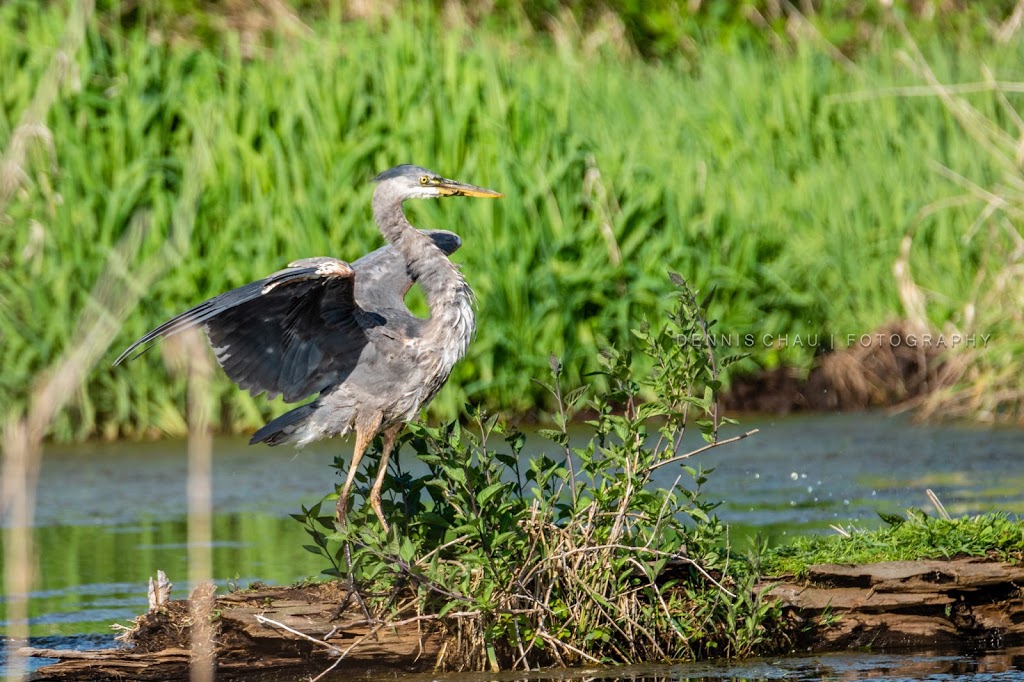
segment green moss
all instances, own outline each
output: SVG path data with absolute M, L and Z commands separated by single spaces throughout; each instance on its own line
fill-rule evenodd
M 932 518 L 914 509 L 905 518 L 884 516 L 890 526 L 874 531 L 851 530 L 848 535 L 810 536 L 798 538 L 786 545 L 769 550 L 761 559 L 759 568 L 762 575 L 773 576 L 789 575 L 804 576 L 810 566 L 823 563 L 860 564 L 885 561 L 929 559 L 946 559 L 961 556 L 990 557 L 997 560 L 1020 562 L 1024 556 L 1024 522 L 1004 514 L 989 514 L 951 519 Z

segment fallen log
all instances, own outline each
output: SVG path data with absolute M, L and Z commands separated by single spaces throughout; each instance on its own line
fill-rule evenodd
M 763 581 L 756 589 L 781 603 L 790 616 L 805 624 L 799 647 L 818 652 L 868 646 L 877 649 L 893 649 L 968 646 L 978 650 L 1024 643 L 1024 567 L 972 558 L 945 561 L 887 562 L 863 565 L 821 565 L 812 567 L 805 579 L 780 578 Z M 316 583 L 300 586 L 276 588 L 264 587 L 218 596 L 215 605 L 217 679 L 256 679 L 260 673 L 274 674 L 274 679 L 311 677 L 340 661 L 346 673 L 361 676 L 432 669 L 446 648 L 443 633 L 428 620 L 415 618 L 387 626 L 369 622 L 354 604 L 336 618 L 336 612 L 346 593 L 340 583 Z M 114 677 L 135 680 L 179 679 L 188 675 L 189 602 L 172 601 L 141 617 L 126 639 L 130 648 L 79 652 L 27 649 L 26 654 L 60 659 L 58 663 L 40 668 L 33 677 L 37 680 L 76 680 Z
M 814 651 L 870 646 L 879 649 L 966 646 L 993 648 L 1024 642 L 1024 566 L 993 562 L 980 558 L 962 558 L 948 561 L 898 561 L 859 565 L 818 565 L 811 568 L 805 581 L 798 583 L 787 581 L 762 586 L 767 595 L 782 602 L 785 608 L 797 616 L 813 623 L 801 644 Z
M 257 679 L 264 674 L 273 679 L 308 677 L 320 673 L 343 657 L 346 671 L 366 677 L 382 673 L 422 671 L 434 667 L 441 645 L 439 634 L 416 619 L 397 627 L 370 622 L 355 604 L 339 615 L 337 611 L 347 592 L 340 583 L 331 582 L 288 587 L 259 587 L 216 597 L 214 608 L 216 672 L 218 680 Z M 33 680 L 74 680 L 99 679 L 162 680 L 187 679 L 190 659 L 189 645 L 191 614 L 188 600 L 173 600 L 139 617 L 134 626 L 123 638 L 128 648 L 81 651 L 23 648 L 24 655 L 58 659 L 58 663 L 39 668 L 33 675 Z

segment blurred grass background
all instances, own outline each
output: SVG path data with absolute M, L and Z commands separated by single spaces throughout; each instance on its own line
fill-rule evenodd
M 544 375 L 551 352 L 578 368 L 599 344 L 623 341 L 641 316 L 655 316 L 675 269 L 704 291 L 715 287 L 720 332 L 844 340 L 905 314 L 893 271 L 905 233 L 914 232 L 909 264 L 934 328 L 968 330 L 982 321 L 998 329 L 983 366 L 963 375 L 967 390 L 986 391 L 997 376 L 1007 399 L 986 409 L 988 418 L 1019 416 L 1020 241 L 1015 228 L 1019 166 L 997 164 L 941 98 L 879 92 L 923 83 L 910 39 L 942 83 L 1021 80 L 1024 49 L 1013 24 L 1020 2 L 807 3 L 660 0 L 654 3 L 508 0 L 488 4 L 389 2 L 101 2 L 43 126 L 18 125 L 58 47 L 68 7 L 16 0 L 0 5 L 0 152 L 22 145 L 25 158 L 2 169 L 8 199 L 0 205 L 0 405 L 23 408 L 35 377 L 63 351 L 108 254 L 128 233 L 143 231 L 142 256 L 161 248 L 185 181 L 197 129 L 208 131 L 209 157 L 191 239 L 179 246 L 181 261 L 148 292 L 109 353 L 109 359 L 148 328 L 210 296 L 260 277 L 299 257 L 328 254 L 351 260 L 382 243 L 370 217 L 371 179 L 377 171 L 406 161 L 507 193 L 499 203 L 464 200 L 409 203 L 413 224 L 456 230 L 466 242 L 456 256 L 478 297 L 478 337 L 430 411 L 451 418 L 469 401 L 512 414 L 533 415 L 543 393 L 529 378 Z M 185 433 L 184 380 L 169 373 L 158 350 L 123 368 L 101 362 L 51 432 L 57 440 Z M 284 406 L 240 393 L 218 374 L 214 425 L 224 431 L 249 431 Z M 1004 85 L 957 96 L 1013 141 L 1021 135 L 1020 94 Z M 807 369 L 821 347 L 756 345 L 743 369 L 784 366 Z M 971 189 L 992 187 L 1000 202 Z M 1001 275 L 1001 296 L 987 296 Z M 957 182 L 943 166 L 976 184 Z

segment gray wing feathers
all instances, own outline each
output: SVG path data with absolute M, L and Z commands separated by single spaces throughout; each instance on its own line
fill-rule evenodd
M 318 406 L 318 401 L 314 401 L 294 409 L 276 418 L 255 432 L 249 441 L 250 445 L 263 442 L 273 446 L 288 442 L 289 438 L 301 425 L 304 420 L 314 413 Z
M 294 402 L 339 382 L 350 372 L 367 340 L 355 319 L 357 309 L 354 299 L 354 272 L 345 262 L 324 258 L 316 263 L 296 262 L 293 266 L 264 280 L 260 298 L 230 308 L 206 322 L 206 331 L 219 361 L 229 378 L 254 395 L 265 392 L 272 398 L 280 394 L 288 402 Z
M 305 258 L 292 262 L 289 267 L 260 280 L 218 295 L 177 316 L 141 337 L 119 356 L 115 365 L 144 352 L 159 338 L 171 336 L 191 328 L 204 327 L 218 360 L 230 379 L 254 395 L 266 393 L 272 398 L 280 395 L 290 403 L 339 383 L 350 373 L 368 340 L 359 320 L 369 321 L 363 312 L 389 308 L 404 310 L 404 296 L 414 284 L 400 255 L 389 244 L 366 255 L 351 265 L 330 257 Z M 423 230 L 447 256 L 461 247 L 461 239 L 453 232 Z
M 138 348 L 159 338 L 173 335 L 198 326 L 205 328 L 218 360 L 231 380 L 254 395 L 265 392 L 274 397 L 280 394 L 288 401 L 296 401 L 340 380 L 339 375 L 346 374 L 367 340 L 355 320 L 354 272 L 348 264 L 335 259 L 317 259 L 316 263 L 299 262 L 262 280 L 219 295 L 174 318 L 140 338 L 119 357 L 115 364 L 122 362 Z

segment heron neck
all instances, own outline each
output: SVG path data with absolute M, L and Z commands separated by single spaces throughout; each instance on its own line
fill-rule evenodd
M 405 217 L 400 200 L 388 193 L 384 185 L 379 185 L 374 194 L 373 207 L 374 218 L 383 236 L 401 254 L 410 277 L 420 285 L 431 313 L 426 333 L 438 339 L 438 345 L 445 345 L 445 355 L 450 363 L 448 370 L 463 356 L 475 331 L 472 291 L 454 263 L 425 235 L 414 228 Z

